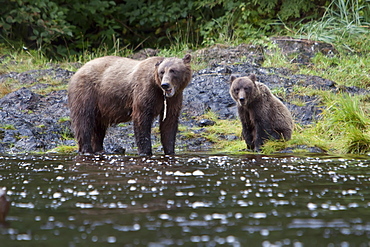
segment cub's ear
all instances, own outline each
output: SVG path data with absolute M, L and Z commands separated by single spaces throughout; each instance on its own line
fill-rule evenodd
M 249 74 L 249 79 L 253 82 L 255 83 L 256 81 L 256 75 L 255 74 L 251 74 L 250 76 Z
M 163 58 L 162 60 L 158 61 L 155 65 L 157 67 L 163 62 Z
M 191 55 L 190 54 L 186 54 L 183 59 L 182 59 L 185 64 L 187 64 L 191 62 Z
M 237 78 L 235 75 L 231 75 L 229 79 L 228 83 L 231 85 L 233 81 Z

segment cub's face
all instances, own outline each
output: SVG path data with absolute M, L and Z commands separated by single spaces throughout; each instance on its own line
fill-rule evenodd
M 243 77 L 237 78 L 235 76 L 231 76 L 229 81 L 230 85 L 230 91 L 229 91 L 231 96 L 238 105 L 239 106 L 245 106 L 249 104 L 254 98 L 256 94 L 257 87 L 255 82 L 256 78 L 254 74 L 251 75 L 247 77 Z
M 162 61 L 156 64 L 156 72 L 157 82 L 163 91 L 166 97 L 171 97 L 180 91 L 181 91 L 187 86 L 190 81 L 192 73 L 190 67 L 191 56 L 188 53 L 183 59 L 175 58 L 166 58 Z

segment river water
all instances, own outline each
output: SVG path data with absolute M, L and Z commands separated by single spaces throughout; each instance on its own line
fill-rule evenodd
M 216 155 L 194 153 L 172 157 L 99 156 L 91 157 L 80 156 L 35 155 L 0 156 L 0 187 L 6 187 L 11 203 L 11 209 L 0 229 L 0 246 L 148 246 L 152 247 L 167 246 L 370 246 L 370 160 L 369 156 L 357 157 L 308 156 Z

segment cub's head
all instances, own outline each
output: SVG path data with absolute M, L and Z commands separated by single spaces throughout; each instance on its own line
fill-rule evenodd
M 229 91 L 231 96 L 238 105 L 239 106 L 243 106 L 247 105 L 252 101 L 253 101 L 259 92 L 258 93 L 258 88 L 256 84 L 256 76 L 253 74 L 249 75 L 251 76 L 246 77 L 242 77 L 238 78 L 233 75 L 231 76 L 229 81 L 230 87 L 230 91 Z
M 156 68 L 155 75 L 156 81 L 162 89 L 167 97 L 171 97 L 178 93 L 181 93 L 184 89 L 189 83 L 191 79 L 192 73 L 190 64 L 191 60 L 191 54 L 186 54 L 183 59 L 175 58 L 165 58 L 161 61 L 156 64 Z

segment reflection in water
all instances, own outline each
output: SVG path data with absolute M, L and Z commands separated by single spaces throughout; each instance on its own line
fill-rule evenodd
M 8 226 L 0 229 L 0 241 L 7 246 L 20 246 L 28 243 L 37 246 L 102 246 L 106 245 L 129 246 L 326 246 L 368 246 L 370 234 L 370 216 L 368 209 L 370 205 L 369 184 L 370 178 L 369 159 L 365 158 L 265 156 L 255 155 L 234 156 L 193 154 L 173 157 L 156 157 L 148 158 L 124 156 L 93 156 L 89 157 L 53 156 L 0 156 L 0 187 L 5 187 L 12 202 L 7 220 Z
M 0 227 L 5 227 L 7 226 L 6 217 L 9 211 L 10 205 L 10 201 L 8 197 L 5 189 L 4 188 L 0 188 Z

